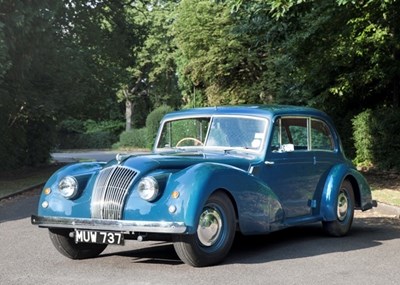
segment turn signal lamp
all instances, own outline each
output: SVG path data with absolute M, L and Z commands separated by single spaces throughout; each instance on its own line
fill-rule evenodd
M 171 195 L 171 196 L 173 199 L 177 199 L 180 195 L 181 194 L 177 191 L 173 191 Z

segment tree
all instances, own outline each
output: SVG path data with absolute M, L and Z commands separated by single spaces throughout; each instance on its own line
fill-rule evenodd
M 177 55 L 178 73 L 180 77 L 180 83 L 187 102 L 191 101 L 193 97 L 202 97 L 201 104 L 209 105 L 255 103 L 264 103 L 270 101 L 268 86 L 264 85 L 261 76 L 268 71 L 268 51 L 264 47 L 260 49 L 252 35 L 237 32 L 243 22 L 243 14 L 233 15 L 229 6 L 222 3 L 204 0 L 189 1 L 182 0 L 177 10 L 177 17 L 174 27 L 175 41 L 179 49 Z
M 48 131 L 54 126 L 54 100 L 52 100 L 52 94 L 57 92 L 54 86 L 54 80 L 57 73 L 54 59 L 57 55 L 54 22 L 54 13 L 61 5 L 52 1 L 33 1 L 29 5 L 25 5 L 24 1 L 14 1 L 2 0 L 0 4 L 0 64 L 2 68 L 0 72 L 0 129 L 2 133 L 0 147 L 0 158 L 3 162 L 1 168 L 17 167 L 23 165 L 32 165 L 46 162 L 49 156 L 49 150 L 52 144 L 52 138 Z
M 120 90 L 117 95 L 121 101 L 125 101 L 126 109 L 125 113 L 126 117 L 126 131 L 132 127 L 132 115 L 135 122 L 134 127 L 143 127 L 148 112 L 152 109 L 165 104 L 175 107 L 179 107 L 181 97 L 177 85 L 176 69 L 174 55 L 175 47 L 172 42 L 171 27 L 173 21 L 172 14 L 177 4 L 176 1 L 151 1 L 140 7 L 140 12 L 134 19 L 144 27 L 143 40 L 143 44 L 132 48 L 137 61 L 126 69 L 127 72 L 125 77 L 121 82 Z
M 345 144 L 349 150 L 353 143 L 351 139 L 352 135 L 351 119 L 365 108 L 397 107 L 399 103 L 400 65 L 399 57 L 400 41 L 398 25 L 400 2 L 392 0 L 383 1 L 369 0 L 364 1 L 334 0 L 327 1 L 317 0 L 285 0 L 255 1 L 233 0 L 228 2 L 234 14 L 243 14 L 246 10 L 249 25 L 242 29 L 242 34 L 256 34 L 259 40 L 258 44 L 269 50 L 272 73 L 271 79 L 278 83 L 275 89 L 271 89 L 276 102 L 283 103 L 309 105 L 325 110 L 334 117 L 345 140 Z M 270 23 L 271 16 L 275 22 L 268 31 L 252 19 L 264 19 L 258 23 Z M 271 31 L 278 32 L 271 37 Z
M 279 95 L 279 101 L 307 103 L 319 107 L 324 107 L 328 110 L 338 110 L 359 109 L 376 105 L 388 105 L 398 106 L 400 93 L 399 88 L 400 66 L 399 62 L 400 48 L 399 44 L 400 40 L 398 20 L 400 2 L 393 0 L 382 1 L 372 0 L 361 1 L 339 0 L 322 1 L 318 0 L 285 0 L 255 1 L 233 0 L 228 2 L 233 11 L 255 11 L 248 14 L 249 21 L 258 17 L 265 19 L 272 15 L 276 21 L 276 27 L 282 24 L 281 36 L 275 39 L 274 46 L 279 47 L 273 55 L 280 64 L 277 70 L 277 74 L 288 79 L 281 81 L 285 87 Z M 258 26 L 249 27 L 248 32 L 260 31 Z M 258 35 L 261 39 L 268 35 L 268 30 Z
M 134 55 L 131 51 L 133 46 L 140 44 L 140 26 L 133 21 L 129 14 L 132 10 L 132 1 L 88 1 L 76 0 L 54 1 L 39 1 L 1 0 L 0 5 L 0 111 L 2 138 L 0 153 L 3 168 L 15 167 L 44 163 L 48 160 L 50 151 L 54 144 L 53 138 L 55 125 L 60 121 L 70 116 L 79 119 L 102 119 L 120 116 L 119 106 L 115 99 L 120 80 L 126 75 L 126 68 L 134 63 Z

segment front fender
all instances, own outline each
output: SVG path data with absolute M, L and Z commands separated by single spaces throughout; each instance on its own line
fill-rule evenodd
M 197 230 L 198 218 L 209 196 L 214 192 L 220 190 L 227 192 L 232 199 L 237 212 L 239 227 L 242 233 L 247 234 L 264 233 L 270 231 L 271 225 L 273 223 L 281 222 L 283 218 L 283 213 L 281 205 L 276 196 L 267 185 L 257 178 L 249 173 L 238 168 L 223 164 L 213 163 L 200 163 L 172 175 L 168 187 L 172 192 L 172 189 L 181 193 L 182 213 L 184 222 L 188 227 L 189 233 L 193 233 Z
M 67 216 L 71 214 L 74 208 L 78 208 L 78 213 L 77 217 L 88 217 L 87 213 L 90 209 L 90 191 L 85 191 L 85 189 L 89 183 L 94 173 L 100 170 L 106 163 L 100 162 L 86 162 L 84 163 L 78 163 L 65 166 L 54 173 L 47 181 L 43 189 L 50 189 L 50 192 L 46 194 L 43 192 L 40 197 L 38 208 L 38 214 L 45 216 Z M 72 200 L 65 199 L 58 191 L 58 183 L 64 176 L 75 176 L 78 180 L 80 185 L 78 190 L 81 194 L 78 199 Z M 48 206 L 44 207 L 42 206 L 45 200 Z M 86 205 L 86 207 L 76 206 L 82 204 Z M 83 209 L 89 209 L 84 211 Z
M 332 221 L 336 219 L 337 215 L 336 211 L 337 205 L 337 197 L 342 183 L 346 178 L 350 181 L 353 187 L 355 202 L 363 211 L 372 208 L 373 205 L 371 191 L 369 185 L 365 179 L 358 171 L 346 164 L 340 164 L 333 167 L 330 171 L 327 177 L 324 187 L 321 199 L 321 205 L 320 209 L 321 213 L 321 216 L 324 221 Z

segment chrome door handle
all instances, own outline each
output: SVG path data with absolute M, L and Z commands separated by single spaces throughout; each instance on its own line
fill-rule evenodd
M 268 165 L 273 165 L 276 163 L 273 161 L 265 161 L 265 164 Z

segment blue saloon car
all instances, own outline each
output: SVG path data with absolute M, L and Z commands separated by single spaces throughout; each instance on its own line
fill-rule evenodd
M 315 109 L 290 106 L 237 106 L 190 109 L 166 114 L 161 123 L 152 153 L 117 155 L 116 159 L 107 163 L 97 162 L 85 162 L 66 166 L 50 177 L 41 194 L 37 215 L 31 217 L 32 224 L 48 229 L 52 243 L 61 254 L 73 259 L 91 258 L 97 256 L 110 244 L 122 245 L 127 239 L 172 241 L 177 254 L 183 262 L 196 267 L 213 265 L 221 262 L 230 251 L 236 232 L 246 235 L 265 234 L 293 226 L 309 223 L 321 222 L 324 231 L 330 236 L 345 236 L 350 230 L 355 209 L 368 210 L 374 206 L 369 186 L 364 178 L 344 155 L 339 137 L 329 117 L 324 113 Z

